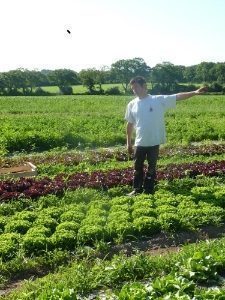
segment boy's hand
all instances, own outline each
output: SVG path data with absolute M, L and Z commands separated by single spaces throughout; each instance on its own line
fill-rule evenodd
M 206 92 L 207 91 L 207 87 L 202 87 L 195 91 L 196 94 L 202 94 Z
M 133 149 L 132 145 L 127 145 L 127 150 L 129 155 L 132 155 L 133 153 Z

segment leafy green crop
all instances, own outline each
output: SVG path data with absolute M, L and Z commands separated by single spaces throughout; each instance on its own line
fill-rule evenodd
M 0 103 L 2 112 L 0 134 L 1 134 L 0 147 L 2 153 L 20 151 L 26 151 L 30 152 L 47 150 L 59 147 L 75 148 L 96 147 L 102 147 L 116 145 L 123 145 L 125 141 L 124 126 L 125 128 L 124 117 L 125 108 L 131 97 L 119 96 L 87 96 L 41 97 L 37 97 L 31 101 L 28 97 L 1 97 Z M 166 124 L 168 135 L 168 141 L 170 144 L 179 143 L 188 143 L 196 141 L 211 140 L 220 140 L 225 138 L 224 127 L 224 105 L 223 96 L 198 96 L 200 97 L 178 103 L 176 110 L 170 111 L 166 114 Z

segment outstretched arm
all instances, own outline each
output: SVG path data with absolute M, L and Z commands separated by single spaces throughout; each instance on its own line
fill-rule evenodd
M 203 94 L 206 90 L 206 87 L 202 87 L 195 91 L 180 93 L 176 94 L 176 100 L 184 100 L 194 96 L 197 95 Z

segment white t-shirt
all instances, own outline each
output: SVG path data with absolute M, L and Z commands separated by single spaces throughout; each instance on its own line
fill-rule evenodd
M 176 94 L 172 95 L 157 95 L 155 96 L 149 95 L 145 98 L 139 99 L 138 97 L 132 100 L 127 106 L 125 115 L 125 119 L 130 123 L 134 124 L 136 129 L 136 133 L 135 146 L 153 146 L 162 144 L 166 142 L 166 135 L 164 115 L 167 109 L 174 108 L 176 107 Z

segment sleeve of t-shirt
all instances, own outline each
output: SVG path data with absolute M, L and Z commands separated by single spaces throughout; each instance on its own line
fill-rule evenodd
M 127 106 L 125 114 L 125 120 L 130 123 L 134 124 L 135 122 L 134 118 L 132 114 L 131 107 L 131 105 L 130 102 Z
M 170 108 L 175 108 L 176 106 L 176 94 L 172 94 L 174 95 L 162 95 L 158 97 L 160 97 L 159 101 L 160 99 L 162 106 L 163 104 L 164 110 L 172 109 Z

